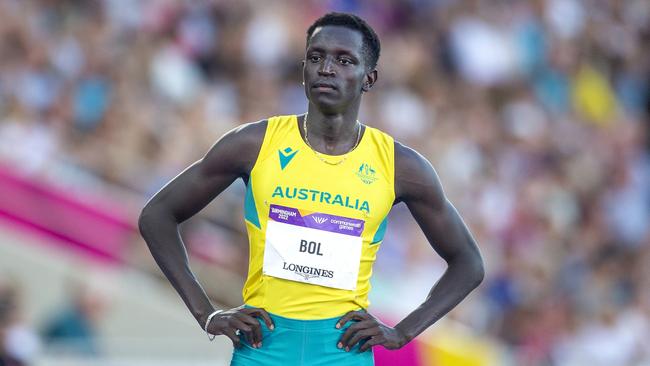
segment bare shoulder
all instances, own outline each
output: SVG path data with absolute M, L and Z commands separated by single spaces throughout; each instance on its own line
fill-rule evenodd
M 415 150 L 395 140 L 395 193 L 397 202 L 403 201 L 406 202 L 421 200 L 436 204 L 444 202 L 444 196 L 439 178 L 431 163 L 421 154 Z
M 262 144 L 268 123 L 267 119 L 259 121 L 243 124 L 231 130 L 222 136 L 210 149 L 200 162 L 205 173 L 209 173 L 215 171 L 233 173 L 243 177 L 248 176 L 256 160 Z

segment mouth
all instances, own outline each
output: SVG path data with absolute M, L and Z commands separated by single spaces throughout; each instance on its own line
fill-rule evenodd
M 335 85 L 328 83 L 322 82 L 318 82 L 313 84 L 312 88 L 322 91 L 337 90 L 337 88 Z

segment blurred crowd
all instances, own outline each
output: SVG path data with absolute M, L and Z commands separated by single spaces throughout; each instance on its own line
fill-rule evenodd
M 378 84 L 364 98 L 360 119 L 424 153 L 436 167 L 448 195 L 475 234 L 487 263 L 487 278 L 470 302 L 451 315 L 483 336 L 504 343 L 515 365 L 650 365 L 650 118 L 650 3 L 646 0 L 516 0 L 239 1 L 111 0 L 80 2 L 69 0 L 0 0 L 0 158 L 39 179 L 70 180 L 81 186 L 107 185 L 139 194 L 143 201 L 189 164 L 201 157 L 220 135 L 239 124 L 279 114 L 303 113 L 306 109 L 300 66 L 304 53 L 306 27 L 328 10 L 357 12 L 375 28 L 382 42 Z M 430 286 L 435 279 L 421 274 L 443 265 L 431 262 L 431 250 L 404 208 L 395 210 L 376 270 L 404 274 L 398 287 Z M 221 243 L 216 253 L 228 253 L 223 265 L 245 274 L 241 191 L 235 190 L 224 198 L 230 210 L 208 208 L 203 215 L 236 237 L 237 246 Z M 193 231 L 198 243 L 210 241 L 210 233 L 198 228 Z
M 19 284 L 8 278 L 4 278 L 0 277 L 0 366 L 22 366 L 29 362 L 40 349 L 40 342 L 39 338 L 25 318 L 24 314 L 20 288 Z

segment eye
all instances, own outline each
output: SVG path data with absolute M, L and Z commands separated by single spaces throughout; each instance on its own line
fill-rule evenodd
M 340 60 L 339 58 L 339 63 L 343 65 L 350 65 L 354 63 L 349 59 L 345 58 L 341 58 Z
M 309 61 L 313 62 L 316 63 L 314 62 L 319 62 L 321 60 L 321 56 L 317 55 L 312 55 L 308 57 Z

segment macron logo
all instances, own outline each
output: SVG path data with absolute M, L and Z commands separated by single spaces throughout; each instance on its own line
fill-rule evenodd
M 281 169 L 284 170 L 284 169 L 298 152 L 298 150 L 292 151 L 291 147 L 288 147 L 283 150 L 278 150 L 280 162 Z
M 321 217 L 313 216 L 313 220 L 318 224 L 322 224 L 328 221 L 328 219 L 326 218 Z

